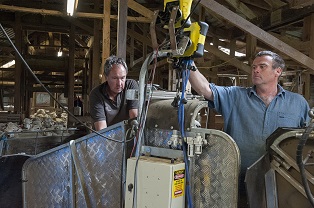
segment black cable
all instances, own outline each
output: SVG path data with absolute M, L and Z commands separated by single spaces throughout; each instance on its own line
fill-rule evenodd
M 194 6 L 188 16 L 185 20 L 181 26 L 175 34 L 176 35 L 183 30 L 184 27 L 191 16 L 195 11 L 196 7 L 197 7 L 201 0 L 199 0 Z
M 38 78 L 36 75 L 29 66 L 16 47 L 6 32 L 1 23 L 0 22 L 0 27 L 2 31 L 18 55 L 21 60 L 25 65 L 28 70 L 32 75 L 34 78 L 44 89 L 61 108 L 68 113 L 68 114 L 85 127 L 94 133 L 95 133 L 100 136 L 114 142 L 121 143 L 125 142 L 123 141 L 121 141 L 110 138 L 103 135 L 99 133 L 85 124 L 76 117 L 67 109 L 55 98 L 52 94 L 44 85 Z

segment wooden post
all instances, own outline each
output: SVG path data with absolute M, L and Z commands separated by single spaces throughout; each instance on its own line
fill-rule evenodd
M 104 0 L 104 9 L 103 14 L 104 12 L 103 25 L 103 36 L 102 55 L 102 64 L 104 63 L 105 59 L 109 57 L 110 55 L 110 43 L 111 45 L 110 38 L 110 24 L 111 0 Z M 105 81 L 105 77 L 103 75 L 103 71 L 102 66 L 99 73 L 100 74 L 102 75 L 101 82 L 103 82 Z
M 248 62 L 248 65 L 251 66 L 253 62 L 254 57 L 256 52 L 257 41 L 256 37 L 250 34 L 247 34 L 246 37 L 246 58 Z M 248 85 L 252 85 L 252 81 L 251 77 L 248 77 L 247 82 Z
M 101 20 L 94 20 L 94 29 L 93 33 L 94 37 L 93 45 L 92 68 L 91 66 L 92 74 L 92 80 L 91 89 L 92 89 L 100 84 L 100 80 L 101 81 L 99 76 L 100 72 L 100 43 L 101 25 Z M 99 1 L 95 1 L 95 11 L 97 11 L 97 13 L 100 6 Z
M 304 29 L 303 27 L 304 33 L 304 41 L 307 40 L 309 40 L 309 44 L 310 48 L 309 53 L 309 57 L 313 59 L 314 57 L 314 45 L 313 47 L 314 41 L 314 14 L 311 14 L 311 15 L 305 18 L 304 23 Z M 305 72 L 305 73 L 302 77 L 304 81 L 304 91 L 303 95 L 309 102 L 310 98 L 310 92 L 311 84 L 310 86 L 311 77 L 311 73 L 307 72 Z
M 19 56 L 15 53 L 15 80 L 14 93 L 14 112 L 17 113 L 21 113 L 21 88 L 22 68 L 22 62 Z M 15 34 L 15 45 L 18 51 L 22 54 L 21 49 L 22 51 L 22 30 L 20 13 L 16 13 L 15 17 L 15 19 L 16 17 L 14 30 Z
M 127 19 L 128 1 L 126 0 L 119 0 L 118 3 L 118 15 L 117 40 L 117 55 L 125 60 L 126 60 L 126 47 L 127 29 Z
M 75 63 L 75 25 L 73 24 L 71 24 L 70 32 L 69 37 L 69 58 L 68 75 L 68 110 L 72 113 L 74 113 L 74 81 Z M 68 121 L 70 118 L 70 116 L 68 116 Z

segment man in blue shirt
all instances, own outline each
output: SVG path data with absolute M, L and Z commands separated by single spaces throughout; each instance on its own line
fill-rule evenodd
M 261 51 L 256 55 L 252 65 L 252 80 L 253 86 L 247 88 L 234 86 L 224 87 L 209 83 L 205 77 L 198 71 L 191 71 L 190 78 L 190 82 L 192 87 L 199 95 L 203 95 L 209 102 L 209 107 L 214 109 L 223 116 L 224 122 L 224 131 L 234 139 L 240 149 L 241 161 L 241 178 L 240 185 L 243 184 L 244 175 L 247 168 L 251 165 L 266 152 L 266 139 L 279 127 L 305 127 L 307 123 L 310 119 L 308 115 L 309 107 L 308 103 L 302 95 L 285 90 L 278 84 L 280 76 L 285 67 L 283 59 L 277 54 L 270 51 Z

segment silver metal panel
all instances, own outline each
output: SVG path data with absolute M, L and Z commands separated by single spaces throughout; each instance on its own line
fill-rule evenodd
M 186 132 L 189 136 L 198 133 L 199 133 L 208 140 L 208 145 L 203 147 L 203 153 L 199 156 L 194 157 L 190 162 L 192 191 L 194 199 L 194 205 L 198 208 L 211 208 L 215 207 L 220 208 L 237 207 L 238 187 L 238 177 L 240 164 L 239 151 L 237 145 L 230 136 L 223 132 L 218 130 L 193 128 L 190 132 Z M 170 138 L 172 134 L 172 130 L 167 130 L 156 128 L 146 130 L 145 137 L 145 144 L 149 146 L 162 147 L 167 147 L 167 142 Z
M 276 183 L 275 170 L 271 169 L 265 174 L 265 186 L 267 202 L 267 207 L 278 208 L 278 204 L 277 193 Z
M 69 147 L 65 147 L 61 149 L 50 153 L 46 156 L 39 157 L 31 159 L 26 161 L 23 167 L 23 185 L 24 207 L 58 207 L 56 206 L 63 207 L 71 207 L 71 202 L 70 198 L 71 190 L 70 175 L 71 161 Z
M 250 207 L 259 208 L 265 208 L 267 207 L 266 202 L 265 179 L 265 175 L 269 169 L 270 167 L 269 160 L 269 156 L 270 155 L 266 154 L 260 158 L 253 164 L 249 167 L 247 169 L 245 177 L 245 182 L 248 202 Z M 270 183 L 270 181 L 267 182 Z
M 240 164 L 240 156 L 238 148 L 236 144 L 230 136 L 223 132 L 218 130 L 198 129 L 193 129 L 192 132 L 199 133 L 208 140 L 208 145 L 203 147 L 203 153 L 199 156 L 193 158 L 195 159 L 194 166 L 194 176 L 192 182 L 194 186 L 194 201 L 195 207 L 204 208 L 219 208 L 224 207 L 226 208 L 237 207 L 238 191 L 238 176 Z
M 24 207 L 108 207 L 116 208 L 121 206 L 122 191 L 123 171 L 123 167 L 124 143 L 118 143 L 107 139 L 96 134 L 89 134 L 75 141 L 76 152 L 71 154 L 77 154 L 79 167 L 82 171 L 84 180 L 79 180 L 78 175 L 72 160 L 69 144 L 65 144 L 56 148 L 52 149 L 26 161 L 23 167 L 23 185 Z M 125 128 L 122 122 L 99 132 L 108 137 L 120 141 L 124 141 L 125 135 Z M 82 189 L 82 185 L 87 188 L 88 194 L 88 200 L 84 198 L 84 194 Z M 79 181 L 85 181 L 85 184 L 80 185 Z M 87 200 L 91 204 L 86 204 Z
M 26 161 L 23 167 L 23 187 L 24 207 L 111 207 L 115 208 L 123 206 L 122 200 L 123 196 L 123 183 L 125 179 L 124 148 L 124 144 L 110 141 L 95 134 L 90 134 L 75 141 L 75 147 L 67 144 L 54 148 Z M 199 208 L 214 207 L 237 207 L 237 193 L 239 166 L 239 151 L 233 139 L 223 132 L 216 130 L 201 129 L 193 128 L 197 113 L 203 108 L 207 107 L 207 102 L 191 101 L 186 106 L 186 135 L 194 137 L 197 133 L 207 140 L 208 144 L 203 147 L 203 154 L 193 157 L 190 162 L 191 185 L 195 207 Z M 177 121 L 176 111 L 172 107 L 160 108 L 157 104 L 152 111 L 161 115 L 156 115 L 149 110 L 146 127 L 144 133 L 144 145 L 155 147 L 169 148 L 167 143 L 172 134 L 172 130 L 177 128 Z M 110 127 L 101 132 L 111 138 L 121 141 L 125 140 L 125 124 L 121 123 Z M 170 104 L 169 99 L 160 103 L 160 105 Z
M 172 100 L 152 100 L 147 114 L 147 121 L 146 126 L 147 128 L 172 129 L 179 130 L 178 121 L 178 113 L 177 109 L 170 104 L 174 101 Z M 185 129 L 188 131 L 195 126 L 195 120 L 197 116 L 201 109 L 207 108 L 209 102 L 205 101 L 193 100 L 188 100 L 184 106 L 185 110 Z

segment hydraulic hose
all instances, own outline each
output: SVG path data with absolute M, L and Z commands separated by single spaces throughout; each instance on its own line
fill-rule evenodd
M 181 70 L 183 70 L 182 77 L 182 90 L 181 97 L 179 105 L 178 116 L 179 125 L 182 138 L 184 139 L 185 138 L 185 134 L 184 127 L 185 129 L 184 120 L 184 105 L 186 85 L 188 81 L 190 72 L 189 69 L 188 69 L 191 64 L 191 60 L 184 60 L 188 63 L 184 64 L 185 68 Z M 188 160 L 186 144 L 183 141 L 183 150 L 184 158 L 186 173 L 186 193 L 187 197 L 188 205 L 189 208 L 193 208 L 193 202 L 192 195 L 190 187 L 190 183 L 189 170 Z

